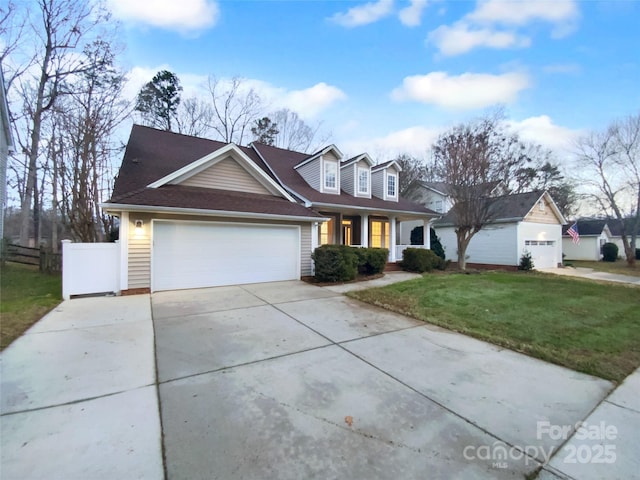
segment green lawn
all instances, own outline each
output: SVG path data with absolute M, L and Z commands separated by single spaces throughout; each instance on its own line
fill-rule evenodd
M 583 280 L 538 273 L 508 272 L 486 272 L 478 274 L 463 274 L 425 275 L 421 278 L 384 287 L 349 293 L 352 297 L 437 325 L 576 370 L 619 382 L 640 365 L 640 288 L 622 285 L 606 285 Z
M 627 275 L 640 277 L 640 261 L 637 261 L 635 268 L 630 268 L 625 260 L 619 259 L 615 262 L 591 261 L 580 261 L 576 260 L 568 261 L 573 267 L 590 268 L 594 269 L 596 271 Z
M 61 302 L 61 275 L 53 275 L 41 274 L 36 267 L 18 264 L 8 263 L 0 267 L 0 351 L 5 348 L 51 309 Z

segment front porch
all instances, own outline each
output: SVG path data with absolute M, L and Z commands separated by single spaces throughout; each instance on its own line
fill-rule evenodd
M 402 259 L 402 252 L 409 247 L 430 249 L 430 235 L 424 235 L 424 245 L 410 245 L 401 242 L 400 229 L 400 222 L 409 221 L 421 221 L 425 232 L 429 232 L 431 219 L 423 216 L 408 214 L 390 215 L 386 212 L 373 212 L 361 213 L 351 212 L 321 211 L 320 213 L 331 220 L 312 226 L 312 250 L 320 245 L 331 244 L 339 244 L 357 247 L 387 248 L 389 252 L 389 262 L 394 263 Z

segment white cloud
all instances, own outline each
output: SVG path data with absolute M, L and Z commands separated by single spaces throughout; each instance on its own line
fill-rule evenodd
M 517 132 L 522 139 L 528 141 L 540 144 L 556 152 L 571 152 L 574 143 L 584 132 L 578 130 L 574 130 L 554 124 L 551 118 L 545 114 L 540 116 L 530 117 L 520 121 L 511 120 L 507 121 L 508 126 Z
M 461 109 L 476 109 L 498 104 L 513 102 L 520 91 L 529 87 L 530 83 L 529 77 L 525 73 L 513 72 L 500 75 L 467 73 L 457 76 L 450 76 L 445 72 L 433 72 L 428 74 L 405 77 L 402 86 L 393 90 L 391 94 L 392 98 L 400 101 L 411 100 L 429 104 L 434 104 L 444 108 Z
M 316 116 L 338 102 L 346 99 L 347 95 L 337 87 L 321 82 L 307 88 L 296 90 L 288 90 L 257 79 L 242 79 L 240 94 L 247 93 L 251 88 L 256 92 L 263 102 L 267 110 L 283 108 L 288 108 L 298 113 L 302 118 L 309 119 Z M 167 63 L 154 67 L 136 66 L 127 73 L 127 83 L 124 94 L 129 99 L 134 100 L 141 87 L 151 80 L 158 71 L 165 70 L 173 71 Z M 183 88 L 182 98 L 197 97 L 201 98 L 205 101 L 209 99 L 209 93 L 207 89 L 208 77 L 203 75 L 175 72 L 178 77 Z M 231 83 L 232 78 L 219 78 L 220 86 L 223 91 Z
M 429 128 L 422 126 L 414 126 L 404 129 L 391 132 L 389 134 L 379 137 L 354 139 L 340 142 L 340 146 L 341 150 L 349 155 L 356 155 L 365 152 L 370 154 L 374 160 L 384 161 L 403 153 L 409 154 L 418 158 L 424 158 L 433 142 L 437 139 L 439 135 L 445 128 Z
M 356 27 L 373 23 L 390 14 L 393 8 L 393 0 L 378 0 L 378 1 L 356 6 L 343 13 L 337 13 L 331 17 L 331 20 L 340 25 L 347 27 Z
M 551 24 L 553 28 L 551 34 L 552 38 L 560 38 L 572 33 L 575 29 L 579 13 L 577 5 L 574 0 L 558 0 L 550 1 L 528 0 L 513 1 L 499 0 L 479 0 L 476 9 L 451 26 L 443 25 L 430 32 L 427 39 L 436 45 L 442 54 L 451 56 L 465 53 L 477 47 L 482 47 L 500 49 L 517 47 L 521 48 L 530 46 L 531 39 L 518 33 L 517 29 L 522 28 L 534 22 L 543 22 Z M 507 27 L 511 30 L 506 31 L 497 29 L 498 25 Z
M 297 112 L 303 117 L 314 117 L 319 113 L 338 101 L 345 100 L 347 97 L 345 93 L 337 87 L 321 82 L 309 88 L 287 92 L 281 99 L 282 104 Z
M 410 0 L 410 5 L 400 10 L 399 14 L 400 22 L 406 26 L 412 27 L 419 26 L 421 22 L 421 17 L 423 11 L 427 5 L 427 0 Z
M 123 20 L 150 25 L 156 27 L 185 32 L 202 29 L 213 26 L 219 18 L 219 6 L 214 0 L 145 0 L 107 0 L 109 5 L 115 17 Z
M 464 22 L 458 22 L 451 26 L 442 25 L 428 34 L 428 41 L 434 43 L 442 54 L 446 56 L 453 56 L 465 53 L 477 47 L 488 47 L 498 49 L 528 47 L 531 43 L 528 37 L 520 36 L 513 32 L 509 31 L 496 31 L 489 28 L 480 28 L 472 27 L 468 24 Z
M 560 24 L 567 22 L 573 22 L 578 15 L 577 4 L 572 0 L 555 0 L 551 1 L 529 0 L 520 1 L 488 0 L 479 2 L 477 9 L 466 17 L 469 20 L 486 24 L 501 23 L 507 25 L 523 26 L 533 21 L 544 21 L 549 23 Z

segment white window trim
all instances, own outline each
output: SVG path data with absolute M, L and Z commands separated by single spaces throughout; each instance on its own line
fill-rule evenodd
M 356 172 L 357 173 L 356 178 L 356 191 L 358 195 L 369 195 L 371 187 L 371 179 L 370 170 L 367 168 L 357 167 Z M 360 177 L 361 173 L 366 173 L 367 177 L 367 187 L 365 191 L 360 190 Z
M 398 183 L 397 178 L 398 178 L 397 174 L 387 173 L 386 179 L 385 192 L 386 196 L 390 198 L 397 198 L 398 192 Z M 393 195 L 389 194 L 389 181 L 390 177 L 394 179 L 394 193 Z
M 337 162 L 323 161 L 322 164 L 323 173 L 323 177 L 322 182 L 323 190 L 332 191 L 339 191 L 339 186 L 338 167 Z M 334 167 L 335 186 L 333 187 L 327 186 L 327 169 L 330 165 Z

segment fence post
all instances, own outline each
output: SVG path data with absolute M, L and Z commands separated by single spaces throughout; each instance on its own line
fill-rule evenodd
M 71 240 L 66 239 L 62 241 L 62 261 L 61 259 L 62 267 L 62 294 L 64 300 L 70 300 L 69 283 L 69 279 L 65 278 L 70 274 L 68 267 L 66 270 L 64 267 L 64 257 L 69 245 L 72 243 Z

